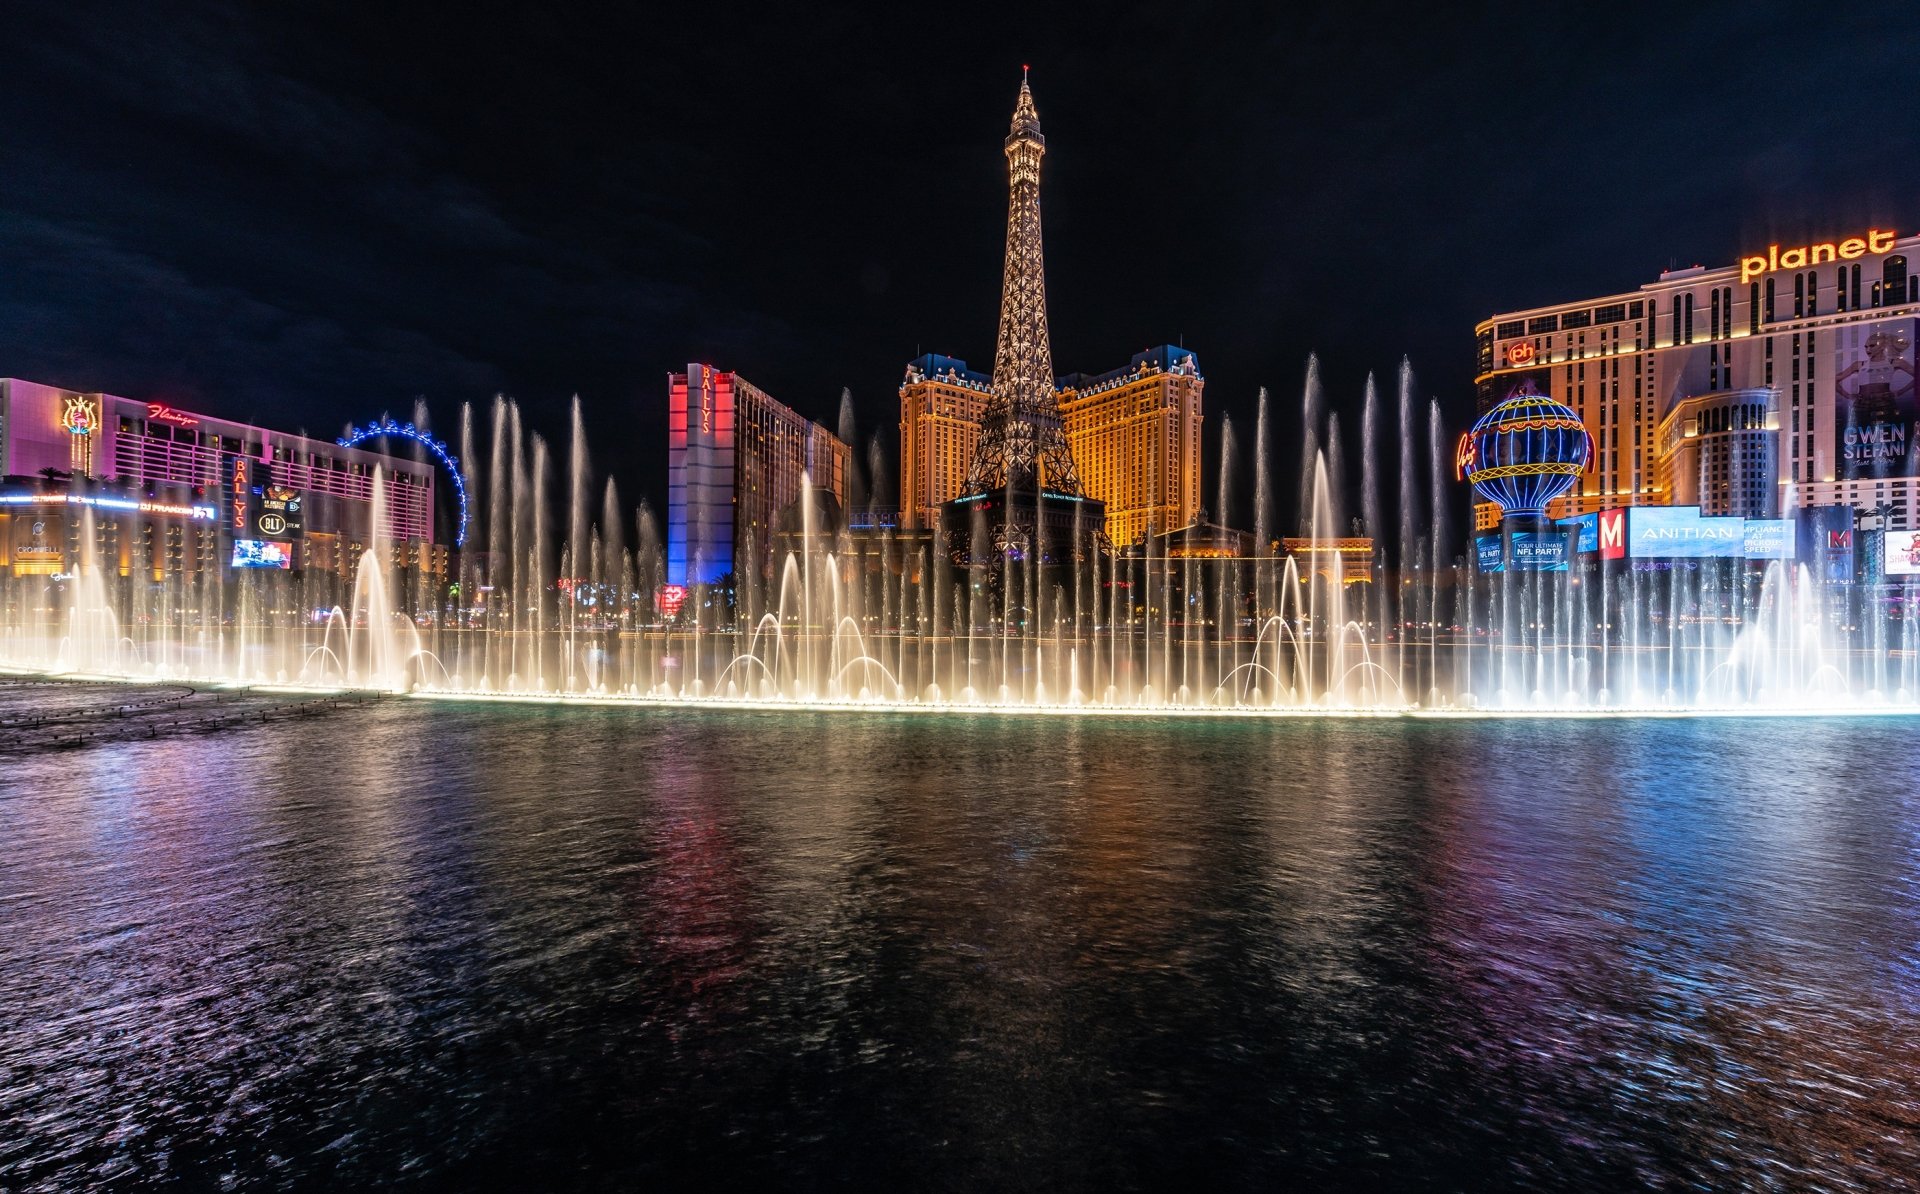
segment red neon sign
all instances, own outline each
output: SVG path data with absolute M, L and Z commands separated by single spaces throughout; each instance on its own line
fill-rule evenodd
M 200 422 L 199 418 L 185 413 L 162 403 L 147 403 L 147 416 L 149 420 L 168 423 L 180 427 L 196 427 Z
M 1600 512 L 1598 519 L 1598 542 L 1600 554 L 1603 559 L 1615 560 L 1625 558 L 1626 550 L 1624 531 L 1626 511 L 1623 507 Z
M 232 522 L 234 530 L 244 532 L 247 528 L 247 516 L 249 505 L 249 471 L 247 458 L 236 455 L 233 459 L 232 490 L 231 500 Z
M 1470 472 L 1474 469 L 1476 457 L 1476 448 L 1471 432 L 1462 434 L 1457 442 L 1456 451 L 1456 474 L 1458 479 L 1466 480 Z
M 666 584 L 659 587 L 658 602 L 662 613 L 669 618 L 676 617 L 686 600 L 687 592 L 685 586 L 674 584 Z

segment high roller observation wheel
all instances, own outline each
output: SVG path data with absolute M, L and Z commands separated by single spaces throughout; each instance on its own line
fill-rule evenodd
M 341 447 L 357 447 L 371 440 L 381 438 L 402 438 L 421 445 L 439 461 L 451 478 L 457 500 L 458 518 L 455 547 L 464 547 L 469 527 L 469 512 L 468 497 L 458 460 L 447 449 L 446 445 L 421 428 L 409 422 L 403 423 L 384 416 L 380 420 L 363 428 L 349 426 L 347 434 L 335 441 Z

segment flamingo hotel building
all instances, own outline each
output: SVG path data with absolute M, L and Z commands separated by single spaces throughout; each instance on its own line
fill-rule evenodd
M 1734 265 L 1669 270 L 1633 291 L 1497 314 L 1476 326 L 1478 407 L 1482 412 L 1518 393 L 1551 395 L 1577 411 L 1594 438 L 1594 465 L 1573 492 L 1552 505 L 1550 516 L 1565 517 L 1631 505 L 1697 505 L 1704 514 L 1775 518 L 1785 509 L 1832 505 L 1886 511 L 1891 530 L 1920 527 L 1920 400 L 1914 364 L 1920 333 L 1920 235 L 1875 226 L 1803 243 L 1752 246 Z M 1476 505 L 1477 528 L 1497 525 L 1496 508 Z
M 243 424 L 163 403 L 0 378 L 0 575 L 68 574 L 83 555 L 82 531 L 91 510 L 97 558 L 116 562 L 121 575 L 145 572 L 157 581 L 174 574 L 225 574 L 229 569 L 270 568 L 349 575 L 362 550 L 373 542 L 375 470 L 385 476 L 384 530 L 400 566 L 444 571 L 446 549 L 434 547 L 434 472 L 431 463 Z

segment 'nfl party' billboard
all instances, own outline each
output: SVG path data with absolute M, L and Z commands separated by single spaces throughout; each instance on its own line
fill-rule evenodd
M 1830 332 L 1836 339 L 1833 368 L 1835 453 L 1837 476 L 1843 480 L 1920 475 L 1920 451 L 1916 451 L 1916 432 L 1920 430 L 1920 393 L 1916 392 L 1914 353 L 1916 323 L 1912 320 L 1885 320 L 1855 325 L 1843 325 Z

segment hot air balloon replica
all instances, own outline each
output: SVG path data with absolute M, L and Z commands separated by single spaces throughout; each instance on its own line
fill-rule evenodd
M 1568 567 L 1567 531 L 1553 525 L 1545 513 L 1548 503 L 1570 491 L 1589 466 L 1594 454 L 1592 437 L 1573 409 L 1537 392 L 1518 392 L 1490 409 L 1460 438 L 1457 470 L 1481 498 L 1499 505 L 1503 513 L 1500 540 L 1500 567 L 1514 571 L 1563 571 Z

